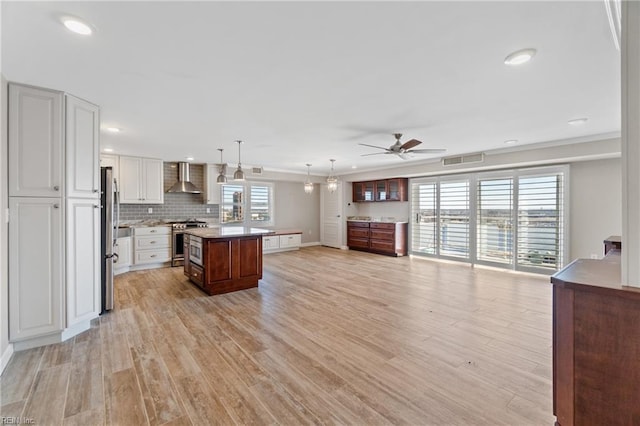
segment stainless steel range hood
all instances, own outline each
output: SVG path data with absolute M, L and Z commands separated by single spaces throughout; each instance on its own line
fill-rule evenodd
M 186 162 L 178 162 L 178 181 L 166 192 L 171 193 L 190 193 L 197 194 L 201 193 L 201 190 L 197 188 L 194 184 L 190 182 L 190 164 Z

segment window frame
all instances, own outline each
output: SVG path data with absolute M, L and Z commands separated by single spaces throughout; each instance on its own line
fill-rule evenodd
M 566 265 L 568 260 L 570 242 L 569 235 L 570 199 L 569 195 L 570 181 L 570 170 L 569 165 L 556 165 L 514 169 L 442 175 L 411 179 L 410 184 L 411 197 L 410 206 L 411 219 L 409 224 L 410 244 L 409 250 L 411 255 L 444 259 L 525 272 L 552 274 Z M 518 213 L 520 205 L 520 199 L 518 191 L 520 179 L 531 177 L 549 175 L 562 175 L 558 196 L 558 206 L 560 210 L 558 238 L 558 257 L 556 269 L 518 263 L 518 245 L 520 236 L 518 226 Z M 480 202 L 478 186 L 481 180 L 512 179 L 511 221 L 512 225 L 511 261 L 507 263 L 479 259 L 478 237 L 480 216 L 477 209 Z M 441 188 L 441 182 L 461 181 L 468 178 L 469 216 L 469 253 L 467 257 L 448 256 L 441 254 L 440 204 Z M 414 250 L 417 215 L 414 197 L 418 193 L 414 185 L 435 183 L 436 187 L 436 237 L 434 254 Z
M 231 182 L 220 185 L 219 223 L 223 226 L 233 226 L 262 227 L 273 226 L 275 222 L 275 186 L 273 182 L 248 181 L 242 182 Z M 225 202 L 224 197 L 224 186 L 239 186 L 243 188 L 243 200 L 238 204 L 242 207 L 243 216 L 242 220 L 236 221 L 224 221 L 223 212 L 225 206 L 234 205 Z M 252 211 L 252 202 L 251 198 L 252 187 L 268 187 L 268 204 L 267 208 L 269 219 L 268 221 L 256 221 L 251 219 Z

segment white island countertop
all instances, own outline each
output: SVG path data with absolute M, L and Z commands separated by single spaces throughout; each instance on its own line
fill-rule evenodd
M 188 228 L 183 231 L 187 234 L 203 238 L 204 239 L 211 239 L 224 238 L 250 236 L 275 234 L 275 232 L 271 230 L 259 228 L 236 226 L 220 226 L 222 227 L 202 228 Z

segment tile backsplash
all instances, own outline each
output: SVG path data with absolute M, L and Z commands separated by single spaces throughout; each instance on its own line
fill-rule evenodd
M 173 193 L 165 193 L 177 180 L 178 172 L 177 163 L 164 162 L 164 204 L 122 204 L 121 209 L 120 220 L 125 221 L 156 219 L 179 220 L 190 218 L 217 219 L 219 215 L 218 205 L 208 205 L 204 204 L 204 200 L 205 194 Z M 190 164 L 190 178 L 192 183 L 201 190 L 204 190 L 204 165 L 200 164 Z M 148 213 L 148 208 L 152 208 L 152 213 Z M 208 208 L 211 213 L 206 213 Z

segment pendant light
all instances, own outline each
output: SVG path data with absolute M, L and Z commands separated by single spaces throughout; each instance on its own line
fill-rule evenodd
M 336 191 L 338 186 L 338 182 L 337 178 L 333 175 L 334 171 L 334 165 L 335 159 L 330 159 L 331 163 L 331 172 L 329 176 L 326 181 L 327 181 L 327 185 L 329 192 L 334 192 Z
M 240 146 L 242 142 L 241 140 L 237 140 L 235 141 L 238 145 L 238 167 L 234 173 L 233 177 L 235 181 L 244 181 L 245 179 L 245 174 L 241 167 L 241 163 Z
M 313 192 L 314 186 L 310 179 L 310 166 L 312 165 L 307 163 L 306 165 L 308 169 L 307 174 L 307 179 L 304 184 L 304 190 L 306 194 L 310 194 Z
M 218 147 L 218 151 L 220 151 L 220 159 L 221 157 L 219 169 L 219 174 L 216 181 L 219 184 L 223 184 L 227 183 L 227 178 L 225 174 L 226 170 L 226 165 L 223 161 L 223 150 L 225 149 L 219 148 Z

